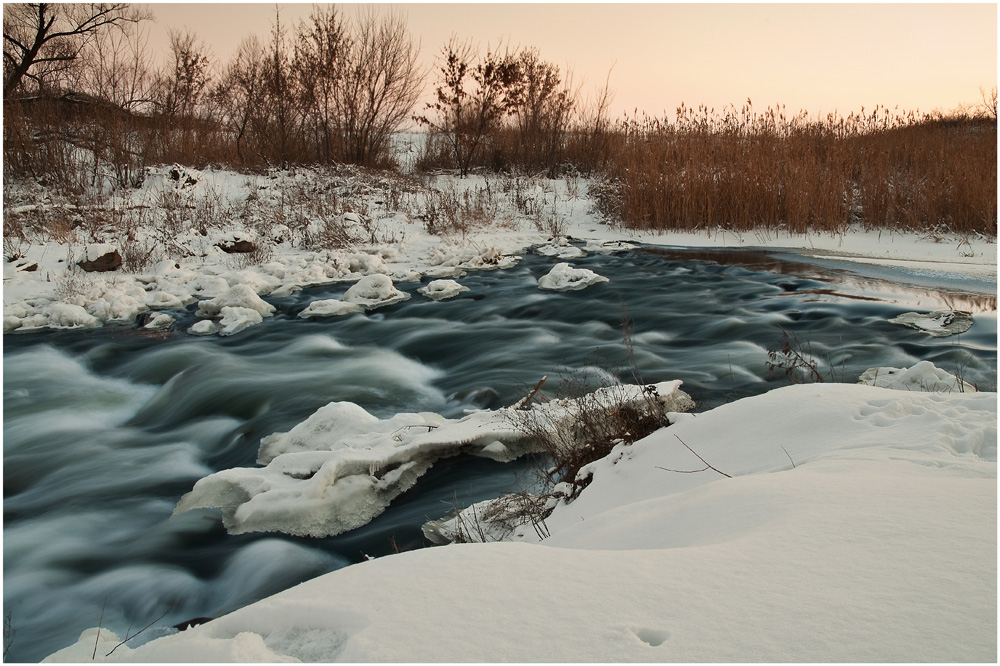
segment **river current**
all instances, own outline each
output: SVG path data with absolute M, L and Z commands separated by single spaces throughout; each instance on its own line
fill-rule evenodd
M 4 612 L 14 630 L 7 660 L 33 662 L 75 641 L 82 630 L 100 624 L 123 636 L 153 623 L 130 646 L 174 630 L 169 626 L 194 617 L 215 617 L 313 577 L 364 559 L 425 546 L 419 526 L 458 507 L 530 484 L 529 466 L 462 457 L 441 461 L 370 525 L 336 537 L 309 539 L 272 534 L 227 535 L 217 512 L 202 510 L 171 516 L 175 503 L 200 478 L 220 469 L 253 465 L 261 437 L 288 430 L 330 401 L 351 400 L 381 418 L 405 411 L 432 411 L 456 418 L 463 410 L 512 404 L 547 374 L 546 392 L 555 393 L 561 382 L 617 376 L 631 384 L 634 368 L 645 383 L 679 378 L 702 410 L 789 383 L 782 370 L 768 368 L 768 352 L 791 338 L 815 357 L 826 380 L 853 382 L 869 366 L 907 367 L 925 359 L 989 391 L 996 387 L 996 294 L 988 286 L 935 276 L 871 268 L 863 275 L 832 262 L 807 262 L 796 256 L 745 250 L 707 253 L 663 248 L 643 248 L 616 255 L 596 255 L 571 261 L 609 278 L 611 282 L 564 294 L 539 290 L 536 282 L 557 260 L 528 254 L 514 269 L 470 273 L 459 281 L 470 289 L 451 301 L 434 302 L 415 292 L 420 283 L 397 284 L 414 298 L 374 312 L 311 321 L 296 317 L 312 300 L 339 297 L 350 284 L 311 288 L 287 298 L 268 299 L 279 311 L 262 324 L 229 338 L 198 338 L 182 333 L 194 319 L 193 308 L 175 311 L 179 333 L 151 334 L 133 327 L 4 335 Z M 963 335 L 938 338 L 887 321 L 903 312 L 942 309 L 972 310 L 975 324 Z M 623 339 L 623 321 L 629 321 L 629 344 Z

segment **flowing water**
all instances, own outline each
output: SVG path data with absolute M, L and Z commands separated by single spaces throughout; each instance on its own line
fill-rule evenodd
M 631 383 L 634 369 L 645 383 L 679 378 L 702 410 L 789 383 L 782 370 L 768 369 L 768 353 L 790 338 L 814 354 L 826 379 L 852 382 L 869 366 L 907 367 L 924 358 L 992 391 L 996 383 L 996 296 L 963 290 L 961 280 L 942 291 L 942 278 L 872 269 L 864 277 L 827 262 L 806 263 L 792 255 L 743 251 L 706 253 L 646 248 L 615 256 L 593 256 L 571 262 L 609 277 L 611 282 L 568 294 L 540 291 L 535 283 L 556 261 L 531 255 L 513 269 L 470 274 L 460 281 L 471 289 L 452 301 L 433 302 L 416 293 L 417 283 L 399 284 L 413 299 L 369 314 L 308 321 L 296 317 L 312 300 L 339 297 L 349 284 L 312 288 L 290 298 L 269 300 L 279 308 L 276 317 L 231 338 L 195 338 L 182 333 L 148 334 L 133 326 L 4 336 L 4 609 L 14 631 L 8 659 L 34 661 L 76 640 L 81 630 L 101 624 L 122 635 L 154 623 L 135 643 L 172 631 L 165 627 L 193 617 L 219 615 L 310 578 L 371 556 L 424 546 L 419 525 L 459 506 L 521 488 L 530 481 L 528 465 L 460 457 L 442 461 L 377 519 L 354 532 L 322 539 L 293 538 L 278 534 L 227 535 L 213 510 L 170 515 L 176 502 L 200 478 L 222 468 L 254 465 L 259 439 L 275 431 L 286 431 L 332 400 L 349 400 L 383 418 L 402 411 L 435 411 L 454 418 L 466 409 L 510 405 L 546 374 L 550 394 L 564 378 L 618 376 Z M 886 321 L 900 313 L 947 308 L 973 310 L 976 324 L 963 335 L 940 339 Z M 195 320 L 189 310 L 180 310 L 179 331 Z M 630 339 L 623 340 L 623 321 L 629 321 Z

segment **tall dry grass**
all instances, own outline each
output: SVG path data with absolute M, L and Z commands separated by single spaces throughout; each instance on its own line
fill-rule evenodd
M 717 114 L 705 108 L 679 108 L 673 121 L 643 116 L 622 120 L 613 128 L 602 181 L 593 189 L 602 212 L 627 227 L 656 230 L 755 229 L 838 232 L 853 224 L 863 228 L 996 235 L 997 197 L 996 164 L 996 120 L 983 118 L 903 115 L 879 108 L 872 112 L 813 120 L 803 113 L 789 116 L 780 108 L 757 112 L 749 105 Z

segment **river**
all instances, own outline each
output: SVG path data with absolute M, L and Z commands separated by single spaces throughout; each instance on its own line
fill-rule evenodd
M 875 268 L 858 273 L 832 261 L 807 261 L 795 255 L 744 250 L 706 252 L 666 248 L 642 248 L 617 255 L 594 255 L 571 262 L 611 279 L 578 292 L 542 292 L 536 282 L 557 260 L 528 254 L 514 269 L 470 273 L 459 281 L 470 289 L 455 299 L 435 303 L 415 292 L 420 283 L 397 284 L 414 298 L 375 312 L 307 321 L 296 316 L 313 300 L 338 297 L 350 284 L 311 288 L 287 298 L 268 299 L 279 311 L 264 323 L 229 338 L 197 338 L 181 332 L 195 320 L 191 309 L 174 311 L 180 332 L 161 334 L 130 327 L 4 335 L 4 609 L 14 632 L 7 660 L 36 661 L 75 640 L 83 629 L 101 624 L 122 636 L 154 622 L 135 643 L 172 631 L 170 625 L 198 616 L 216 617 L 305 580 L 364 559 L 425 546 L 419 525 L 469 503 L 521 488 L 532 481 L 528 465 L 462 457 L 442 461 L 370 525 L 335 537 L 307 540 L 275 533 L 228 536 L 216 511 L 200 510 L 172 517 L 175 503 L 198 479 L 219 469 L 253 465 L 261 437 L 286 431 L 332 400 L 352 400 L 380 418 L 404 411 L 432 411 L 456 418 L 463 410 L 512 404 L 547 374 L 546 391 L 555 392 L 562 380 L 584 377 L 597 382 L 614 374 L 631 383 L 634 368 L 644 382 L 680 379 L 701 410 L 787 384 L 783 371 L 768 369 L 768 350 L 780 348 L 784 333 L 814 354 L 826 379 L 853 382 L 864 369 L 876 366 L 906 367 L 925 359 L 990 391 L 996 387 L 996 295 L 985 285 Z M 887 321 L 900 313 L 948 308 L 974 311 L 975 325 L 961 336 L 938 338 Z M 629 321 L 629 344 L 623 339 L 623 321 Z

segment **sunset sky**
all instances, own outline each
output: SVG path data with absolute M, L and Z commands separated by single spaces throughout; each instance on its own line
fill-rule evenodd
M 395 8 L 404 14 L 413 37 L 421 43 L 421 57 L 429 68 L 452 33 L 484 46 L 503 40 L 515 46 L 536 46 L 546 60 L 573 71 L 585 97 L 602 86 L 610 70 L 614 116 L 638 110 L 672 117 L 678 104 L 705 105 L 719 110 L 729 103 L 739 107 L 750 97 L 756 109 L 783 104 L 789 112 L 805 109 L 813 114 L 871 109 L 877 104 L 909 110 L 946 110 L 980 101 L 979 88 L 991 89 L 997 82 L 997 4 L 495 4 L 380 4 L 381 9 Z M 197 4 L 150 4 L 157 23 L 150 25 L 150 46 L 165 55 L 168 29 L 191 29 L 209 45 L 217 61 L 225 63 L 243 38 L 252 33 L 266 38 L 275 14 L 275 4 Z M 282 23 L 290 27 L 309 14 L 311 4 L 279 4 Z M 339 5 L 349 17 L 358 7 Z

